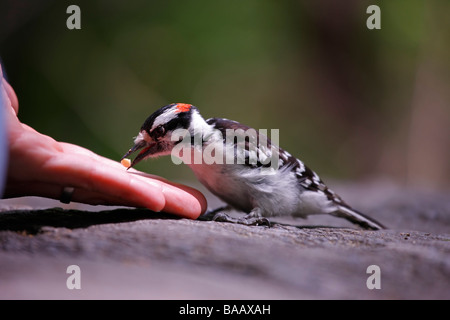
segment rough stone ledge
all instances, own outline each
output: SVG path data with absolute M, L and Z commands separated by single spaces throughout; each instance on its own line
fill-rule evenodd
M 450 299 L 450 235 L 443 233 L 394 229 L 379 231 L 367 231 L 345 227 L 297 226 L 278 224 L 271 228 L 246 226 L 215 222 L 177 219 L 170 215 L 139 209 L 121 209 L 92 212 L 54 208 L 43 210 L 19 210 L 0 213 L 0 298 L 139 298 L 162 299 L 330 299 Z M 78 264 L 82 271 L 82 290 L 68 290 L 65 285 L 67 277 L 66 268 L 72 264 Z M 381 272 L 381 289 L 369 290 L 365 284 L 369 275 L 366 271 L 369 265 L 379 265 Z

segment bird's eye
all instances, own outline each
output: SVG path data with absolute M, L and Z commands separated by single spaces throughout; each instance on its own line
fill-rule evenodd
M 161 125 L 157 127 L 152 131 L 152 135 L 154 138 L 158 138 L 164 135 L 165 131 L 165 128 Z

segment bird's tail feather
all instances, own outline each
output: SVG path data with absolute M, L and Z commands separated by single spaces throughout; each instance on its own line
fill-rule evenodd
M 365 229 L 377 230 L 386 229 L 382 224 L 356 210 L 349 207 L 343 206 L 339 206 L 339 209 L 331 214 L 340 217 L 344 218 L 349 221 L 362 227 Z

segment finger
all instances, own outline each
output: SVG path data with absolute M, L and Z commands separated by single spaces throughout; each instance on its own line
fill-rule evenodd
M 6 94 L 10 101 L 12 108 L 13 108 L 16 115 L 18 114 L 18 110 L 19 106 L 18 103 L 18 99 L 13 89 L 9 83 L 3 78 L 2 80 L 3 86 L 5 90 Z
M 76 153 L 77 155 L 91 157 L 97 161 L 101 162 L 105 166 L 118 170 L 118 174 L 126 174 L 132 176 L 133 179 L 140 179 L 147 182 L 152 181 L 162 187 L 162 191 L 165 198 L 165 204 L 163 211 L 191 219 L 195 219 L 201 214 L 205 212 L 207 208 L 207 201 L 202 193 L 195 189 L 184 185 L 171 182 L 161 177 L 138 171 L 132 168 L 130 170 L 126 170 L 120 163 L 100 156 L 86 149 L 67 143 L 62 143 L 64 151 L 69 152 Z
M 206 199 L 203 194 L 199 191 L 195 189 L 182 185 L 177 186 L 170 184 L 163 184 L 163 193 L 164 193 L 166 202 L 163 211 L 170 213 L 176 214 L 180 216 L 192 219 L 197 219 L 199 215 L 205 212 L 207 208 L 207 203 Z
M 72 154 L 61 153 L 58 157 L 54 157 L 46 163 L 43 169 L 48 172 L 51 172 L 51 177 L 48 178 L 49 183 L 53 183 L 82 189 L 88 191 L 104 194 L 108 196 L 117 198 L 121 202 L 126 203 L 131 206 L 144 207 L 148 208 L 154 211 L 161 211 L 165 206 L 165 198 L 161 186 L 158 181 L 137 179 L 127 174 L 123 169 L 110 164 L 106 161 L 100 161 L 96 158 L 89 156 L 78 154 L 75 156 Z
M 155 179 L 161 182 L 166 201 L 166 204 L 163 210 L 166 212 L 182 215 L 187 218 L 194 219 L 198 218 L 198 216 L 206 211 L 207 207 L 207 200 L 201 192 L 191 187 L 181 184 L 172 182 L 164 178 L 138 171 L 132 168 L 133 169 L 128 170 L 130 174 L 148 179 Z
M 18 182 L 14 183 L 9 183 L 4 194 L 5 198 L 11 198 L 23 196 L 24 190 L 28 196 L 36 196 L 54 199 L 57 200 L 61 200 L 61 196 L 63 191 L 63 187 L 57 184 L 40 182 Z M 73 193 L 71 198 L 71 202 L 76 202 L 93 205 L 102 205 L 113 206 L 111 205 L 123 206 L 136 207 L 135 203 L 131 203 L 128 199 L 122 199 L 106 194 L 80 188 L 76 188 Z

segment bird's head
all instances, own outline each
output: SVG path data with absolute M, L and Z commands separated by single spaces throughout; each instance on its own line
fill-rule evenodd
M 206 123 L 199 113 L 196 107 L 192 105 L 183 103 L 174 103 L 165 106 L 156 111 L 146 119 L 134 141 L 134 146 L 121 158 L 124 159 L 136 151 L 141 150 L 131 163 L 130 167 L 132 167 L 142 160 L 151 157 L 161 156 L 170 154 L 175 145 L 182 141 L 183 137 L 177 136 L 175 140 L 172 136 L 173 132 L 178 129 L 184 129 L 186 133 L 192 134 L 197 127 L 206 124 Z

